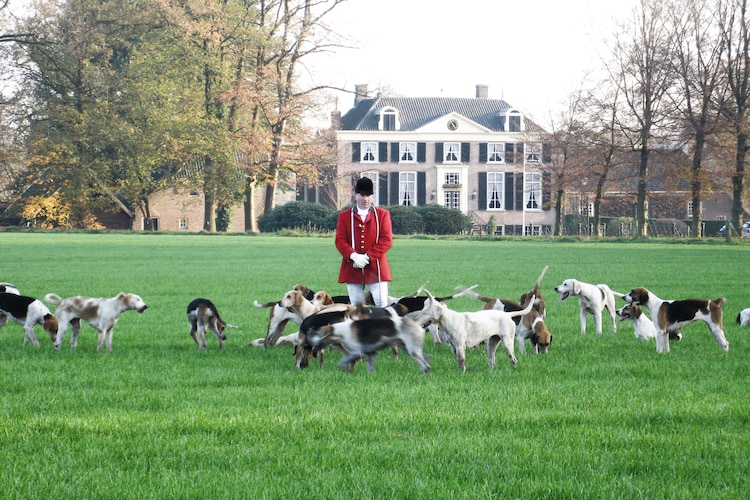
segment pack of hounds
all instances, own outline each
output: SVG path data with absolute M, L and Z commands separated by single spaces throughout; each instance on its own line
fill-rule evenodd
M 501 343 L 512 366 L 516 366 L 515 346 L 524 355 L 528 340 L 534 353 L 547 353 L 553 337 L 546 324 L 546 305 L 539 287 L 549 266 L 545 266 L 533 287 L 521 295 L 518 301 L 480 295 L 471 287 L 456 287 L 457 292 L 445 297 L 436 297 L 422 286 L 410 296 L 390 297 L 386 307 L 349 303 L 348 296 L 332 296 L 324 291 L 315 292 L 298 283 L 279 300 L 264 303 L 254 302 L 255 307 L 270 309 L 267 335 L 248 344 L 261 347 L 293 346 L 296 369 L 306 368 L 314 358 L 322 369 L 326 347 L 343 353 L 339 366 L 351 372 L 358 361 L 367 361 L 368 371 L 374 371 L 376 352 L 389 348 L 396 357 L 402 348 L 426 374 L 431 368 L 423 352 L 425 332 L 429 332 L 436 344 L 448 344 L 453 351 L 459 371 L 466 372 L 466 350 L 485 344 L 490 369 L 494 368 L 496 352 Z M 703 299 L 663 300 L 646 288 L 637 287 L 626 293 L 615 292 L 607 284 L 590 284 L 570 277 L 554 288 L 561 302 L 571 297 L 579 298 L 581 334 L 586 334 L 588 315 L 593 316 L 596 334 L 602 334 L 604 311 L 608 313 L 612 331 L 616 333 L 618 321 L 632 321 L 636 339 L 655 340 L 657 353 L 669 353 L 670 342 L 682 339 L 681 328 L 696 321 L 703 321 L 721 348 L 728 352 L 729 345 L 724 332 L 722 306 L 726 299 Z M 35 326 L 42 325 L 58 351 L 67 330 L 71 330 L 70 345 L 75 349 L 82 320 L 98 331 L 97 351 L 104 347 L 111 352 L 113 330 L 123 312 L 131 310 L 143 313 L 148 307 L 141 297 L 132 293 L 120 293 L 110 299 L 76 296 L 63 299 L 53 293 L 44 295 L 44 301 L 57 307 L 54 313 L 40 300 L 23 295 L 11 283 L 0 283 L 0 328 L 9 320 L 24 326 L 24 346 L 30 342 L 38 348 L 39 343 L 34 333 Z M 222 319 L 215 305 L 208 299 L 196 298 L 186 307 L 190 334 L 199 349 L 207 350 L 206 336 L 209 331 L 216 337 L 219 349 L 223 349 L 226 328 L 237 328 Z M 459 297 L 472 298 L 485 303 L 480 311 L 458 312 L 448 307 L 448 302 Z M 737 314 L 736 322 L 742 326 L 750 326 L 750 307 Z M 298 332 L 283 335 L 288 322 L 299 324 Z M 622 298 L 626 305 L 616 310 L 616 298 Z

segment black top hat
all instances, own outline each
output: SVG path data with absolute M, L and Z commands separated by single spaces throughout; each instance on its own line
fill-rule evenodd
M 361 177 L 357 182 L 355 188 L 355 193 L 361 194 L 366 196 L 373 195 L 373 185 L 372 180 L 366 177 Z

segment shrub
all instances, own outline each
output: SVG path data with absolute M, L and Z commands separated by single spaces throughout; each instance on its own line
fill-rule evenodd
M 285 229 L 312 228 L 326 230 L 335 230 L 335 215 L 336 211 L 317 203 L 312 203 L 296 201 L 278 206 L 271 211 L 263 215 L 258 218 L 258 227 L 261 232 L 273 232 Z
M 472 225 L 470 218 L 458 210 L 450 209 L 436 205 L 426 205 L 415 208 L 420 215 L 424 223 L 424 234 L 447 235 L 460 234 L 471 229 Z
M 393 233 L 405 235 L 414 234 L 420 234 L 424 232 L 425 225 L 421 216 L 414 207 L 409 207 L 398 205 L 385 207 L 391 214 L 392 226 Z

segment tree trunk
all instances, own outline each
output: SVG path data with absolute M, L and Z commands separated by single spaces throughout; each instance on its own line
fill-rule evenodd
M 737 135 L 736 165 L 736 169 L 732 179 L 733 200 L 731 217 L 732 223 L 741 234 L 744 214 L 742 197 L 743 193 L 743 183 L 745 172 L 745 163 L 747 154 L 748 142 L 748 134 L 742 132 Z
M 648 147 L 645 143 L 640 150 L 640 156 L 637 199 L 636 214 L 636 236 L 644 238 L 648 237 L 648 229 L 647 225 L 648 219 L 648 205 L 647 194 L 648 188 L 647 184 L 648 178 Z
M 258 233 L 254 200 L 255 188 L 255 181 L 248 177 L 245 186 L 245 192 L 244 213 L 245 217 L 244 228 L 246 232 Z

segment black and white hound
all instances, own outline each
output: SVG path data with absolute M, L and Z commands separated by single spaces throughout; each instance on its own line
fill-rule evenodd
M 38 324 L 42 325 L 44 330 L 48 332 L 53 343 L 56 342 L 58 334 L 58 320 L 40 300 L 31 297 L 6 292 L 0 294 L 0 328 L 4 326 L 9 318 L 16 323 L 23 326 L 25 331 L 24 346 L 30 341 L 35 347 L 39 347 L 39 343 L 33 331 L 34 327 Z
M 657 331 L 656 346 L 658 353 L 669 353 L 669 332 L 675 332 L 687 325 L 699 320 L 705 322 L 718 344 L 725 352 L 730 348 L 723 329 L 723 313 L 721 307 L 725 301 L 724 297 L 715 300 L 701 299 L 669 300 L 661 299 L 648 290 L 642 287 L 636 287 L 622 297 L 626 302 L 644 307 L 649 311 Z

